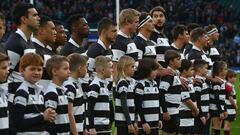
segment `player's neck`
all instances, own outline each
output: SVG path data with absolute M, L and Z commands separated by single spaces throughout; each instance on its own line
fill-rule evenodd
M 125 27 L 121 28 L 120 31 L 121 31 L 129 37 L 131 36 L 131 34 L 129 30 L 130 29 L 128 29 Z
M 75 34 L 72 34 L 71 38 L 80 46 L 82 45 L 82 43 L 83 39 Z
M 109 41 L 103 36 L 98 37 L 100 38 L 100 39 L 103 43 L 106 48 L 109 49 L 110 43 L 110 41 Z
M 145 30 L 141 30 L 140 32 L 148 41 L 150 38 L 151 33 Z
M 63 83 L 64 82 L 59 79 L 55 77 L 53 77 L 52 80 L 52 82 L 58 86 L 60 86 L 61 87 Z
M 24 25 L 22 25 L 18 27 L 25 35 L 27 39 L 28 40 L 29 40 L 33 32 L 31 29 Z

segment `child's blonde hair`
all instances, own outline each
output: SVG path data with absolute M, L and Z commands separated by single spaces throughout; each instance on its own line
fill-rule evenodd
M 128 56 L 124 55 L 126 56 L 122 56 L 118 62 L 117 67 L 117 81 L 121 80 L 119 79 L 121 78 L 125 78 L 126 80 L 127 75 L 126 77 L 125 72 L 126 67 L 130 66 L 135 63 L 134 59 L 132 57 Z
M 107 67 L 109 62 L 111 62 L 111 59 L 105 56 L 98 56 L 97 58 L 96 56 L 95 63 L 96 72 L 98 72 L 102 69 Z

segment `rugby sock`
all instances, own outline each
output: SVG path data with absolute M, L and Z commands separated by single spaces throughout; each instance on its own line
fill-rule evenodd
M 212 129 L 213 131 L 213 135 L 220 135 L 220 130 L 216 129 Z
M 230 135 L 230 130 L 224 130 L 224 135 Z

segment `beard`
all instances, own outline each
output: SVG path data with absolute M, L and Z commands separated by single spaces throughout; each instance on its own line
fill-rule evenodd
M 155 28 L 159 31 L 163 31 L 164 27 L 164 25 L 160 26 L 155 25 Z
M 78 32 L 78 36 L 82 38 L 88 38 L 89 33 L 88 35 L 88 33 L 84 33 Z

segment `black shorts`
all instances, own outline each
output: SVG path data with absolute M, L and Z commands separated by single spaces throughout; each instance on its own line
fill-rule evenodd
M 191 127 L 179 127 L 179 132 L 177 133 L 185 134 L 189 134 L 194 133 L 194 126 L 189 126 Z
M 143 130 L 144 129 L 139 129 L 138 131 L 138 135 L 159 135 L 159 129 L 157 128 L 153 128 L 155 129 L 151 129 L 151 133 L 150 134 L 146 134 Z
M 211 118 L 216 117 L 220 117 L 220 115 L 219 111 L 211 110 L 210 111 L 210 116 Z
M 171 119 L 168 121 L 164 121 L 163 119 L 163 128 L 162 129 L 164 132 L 173 133 L 177 132 L 179 128 L 180 122 L 180 120 L 179 115 L 170 115 Z
M 231 122 L 235 121 L 236 119 L 236 115 L 228 115 L 228 117 L 224 120 L 227 120 Z
M 195 123 L 194 133 L 199 134 L 203 134 L 207 132 L 209 126 L 210 126 L 209 122 L 210 124 L 210 118 L 207 122 L 205 126 L 200 119 L 200 117 L 196 117 L 195 120 L 194 124 Z

